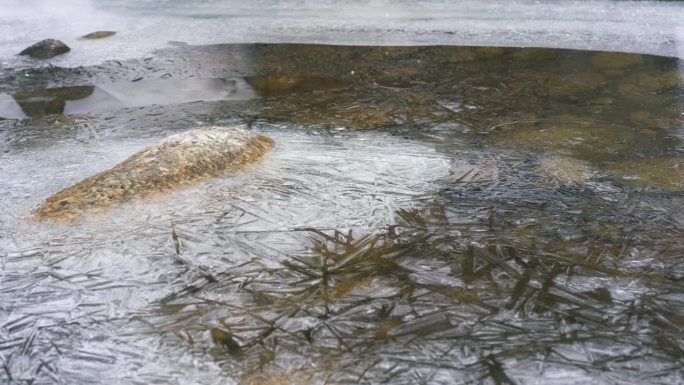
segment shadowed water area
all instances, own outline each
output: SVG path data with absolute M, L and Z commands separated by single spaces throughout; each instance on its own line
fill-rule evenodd
M 530 48 L 460 47 L 358 47 L 279 44 L 192 46 L 179 44 L 141 60 L 113 61 L 90 67 L 6 70 L 0 78 L 0 240 L 0 382 L 27 384 L 77 383 L 280 384 L 569 384 L 676 384 L 684 381 L 684 90 L 680 59 L 634 54 Z M 239 126 L 272 137 L 277 146 L 255 165 L 199 184 L 67 223 L 33 222 L 30 215 L 46 197 L 116 164 L 142 148 L 172 134 L 207 125 Z

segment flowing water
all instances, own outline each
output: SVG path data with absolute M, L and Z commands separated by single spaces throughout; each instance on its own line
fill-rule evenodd
M 342 383 L 439 384 L 680 384 L 684 382 L 684 89 L 681 60 L 671 57 L 555 49 L 438 46 L 378 47 L 269 44 L 194 46 L 180 44 L 144 59 L 105 62 L 97 66 L 6 70 L 0 81 L 0 237 L 0 382 L 24 384 L 124 383 L 129 384 L 335 384 Z M 35 222 L 30 215 L 48 195 L 114 165 L 159 138 L 204 125 L 240 126 L 273 137 L 277 146 L 261 161 L 239 172 L 72 222 Z

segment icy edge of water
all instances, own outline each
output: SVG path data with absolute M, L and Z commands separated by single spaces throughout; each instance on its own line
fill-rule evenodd
M 233 43 L 297 43 L 351 45 L 453 45 L 557 48 L 632 52 L 684 58 L 684 29 L 679 21 L 684 17 L 684 5 L 674 2 L 629 2 L 607 1 L 575 2 L 536 2 L 527 0 L 486 2 L 469 1 L 454 3 L 432 0 L 413 2 L 374 1 L 342 5 L 335 3 L 262 1 L 247 5 L 232 1 L 225 2 L 209 1 L 190 6 L 181 2 L 167 1 L 160 6 L 157 2 L 121 0 L 104 5 L 90 0 L 74 0 L 58 6 L 47 1 L 22 2 L 11 0 L 0 19 L 0 62 L 3 66 L 29 67 L 46 62 L 17 57 L 16 53 L 30 44 L 48 37 L 61 39 L 72 48 L 71 52 L 48 61 L 54 66 L 69 67 L 98 64 L 108 60 L 122 60 L 145 57 L 157 49 L 168 47 L 169 41 L 180 41 L 194 45 Z M 108 28 L 119 32 L 113 37 L 95 41 L 79 39 L 83 34 Z

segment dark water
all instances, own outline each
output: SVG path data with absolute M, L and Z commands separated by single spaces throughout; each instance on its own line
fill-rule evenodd
M 112 62 L 88 68 L 7 72 L 1 83 L 0 116 L 26 119 L 0 121 L 5 178 L 5 217 L 0 228 L 0 379 L 20 383 L 96 383 L 114 378 L 127 383 L 205 383 L 294 384 L 323 383 L 459 384 L 673 384 L 684 383 L 684 88 L 680 61 L 673 58 L 605 52 L 477 47 L 354 47 L 295 45 L 180 46 L 140 61 Z M 147 206 L 133 206 L 83 224 L 44 226 L 27 221 L 29 211 L 49 193 L 111 164 L 151 140 L 203 124 L 241 124 L 274 137 L 279 146 L 269 161 L 231 181 L 218 182 Z M 35 161 L 42 174 L 31 178 L 24 169 Z

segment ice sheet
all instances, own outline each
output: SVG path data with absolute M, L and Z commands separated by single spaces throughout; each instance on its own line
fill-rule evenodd
M 3 0 L 0 15 L 0 62 L 14 67 L 33 64 L 29 59 L 18 59 L 15 55 L 24 48 L 44 38 L 62 39 L 73 51 L 50 61 L 55 65 L 71 67 L 97 64 L 110 59 L 122 60 L 150 55 L 154 49 L 166 47 L 169 41 L 179 41 L 194 45 L 205 44 L 253 42 L 285 42 L 372 45 L 421 45 L 530 46 L 633 52 L 684 57 L 684 4 L 679 2 L 635 1 L 537 1 L 527 0 L 505 1 L 448 1 L 440 0 L 400 1 L 378 0 L 341 2 L 331 1 L 286 1 L 264 0 L 251 2 L 214 0 L 202 2 L 135 0 L 100 1 L 92 0 L 73 0 L 58 2 L 47 0 Z M 119 32 L 113 37 L 101 40 L 80 40 L 80 36 L 96 30 L 113 30 Z

